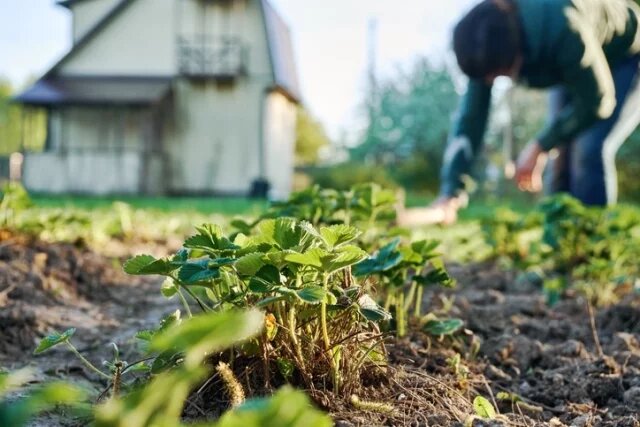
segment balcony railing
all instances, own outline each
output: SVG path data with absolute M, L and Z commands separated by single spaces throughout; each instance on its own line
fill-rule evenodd
M 185 76 L 196 78 L 210 78 L 218 80 L 232 80 L 244 74 L 246 70 L 247 48 L 240 39 L 232 37 L 222 37 L 214 38 L 201 36 L 191 38 L 183 37 L 178 38 L 178 56 L 180 73 Z

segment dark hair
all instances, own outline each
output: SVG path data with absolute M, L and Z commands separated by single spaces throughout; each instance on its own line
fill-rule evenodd
M 515 4 L 510 0 L 486 0 L 475 6 L 455 27 L 453 37 L 453 47 L 461 70 L 471 78 L 483 78 L 491 74 L 497 73 L 513 66 L 517 57 L 521 50 L 521 29 Z

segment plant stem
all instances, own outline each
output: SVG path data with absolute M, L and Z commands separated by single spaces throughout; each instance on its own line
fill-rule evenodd
M 78 351 L 69 341 L 65 341 L 70 350 L 81 360 L 86 367 L 97 374 L 101 377 L 110 381 L 113 380 L 111 376 L 106 374 L 97 368 L 83 356 Z
M 293 344 L 298 362 L 303 375 L 306 377 L 307 376 L 306 367 L 302 351 L 302 348 L 296 334 L 296 310 L 293 303 L 289 309 L 288 328 L 291 340 Z
M 389 311 L 394 299 L 393 291 L 392 293 L 391 291 L 387 294 L 384 306 L 385 311 Z
M 210 312 L 213 310 L 212 309 L 202 302 L 199 297 L 194 294 L 193 291 L 186 286 L 182 286 L 182 287 L 197 303 L 200 307 L 203 312 Z
M 404 302 L 405 298 L 404 291 L 400 290 L 398 294 L 395 307 L 397 323 L 397 335 L 400 339 L 406 335 L 406 323 L 404 306 Z
M 320 317 L 322 333 L 326 354 L 329 359 L 334 386 L 334 390 L 336 394 L 339 392 L 340 384 L 340 378 L 333 352 L 331 350 L 331 345 L 328 333 L 327 322 L 327 305 L 326 300 L 323 300 L 321 304 L 321 315 Z M 329 276 L 325 273 L 323 273 L 323 287 L 326 293 L 328 291 L 328 282 Z
M 415 302 L 414 317 L 416 318 L 420 318 L 421 316 L 422 307 L 423 293 L 424 289 L 421 285 L 419 288 L 418 286 Z
M 330 342 L 328 334 L 327 321 L 327 304 L 325 300 L 321 301 L 321 315 L 320 317 L 323 340 L 326 352 L 330 350 Z M 328 276 L 325 274 L 323 274 L 323 289 L 328 293 Z
M 403 307 L 404 311 L 408 312 L 410 308 L 413 303 L 417 287 L 417 283 L 413 282 L 410 288 L 410 290 L 405 300 Z
M 190 308 L 188 303 L 181 290 L 179 286 L 177 289 L 177 293 L 190 319 L 191 318 L 194 317 L 193 316 Z

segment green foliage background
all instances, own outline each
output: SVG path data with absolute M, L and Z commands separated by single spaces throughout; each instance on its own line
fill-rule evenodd
M 12 102 L 12 96 L 15 95 L 15 91 L 11 84 L 6 80 L 0 77 L 0 156 L 5 156 L 23 149 L 30 151 L 41 151 L 44 147 L 46 136 L 46 112 L 39 110 L 27 109 L 19 104 Z

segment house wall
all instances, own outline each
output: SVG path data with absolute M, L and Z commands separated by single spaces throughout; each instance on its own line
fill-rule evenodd
M 157 156 L 150 154 L 146 141 L 149 130 L 149 111 L 137 108 L 111 108 L 104 107 L 80 108 L 55 109 L 50 113 L 49 138 L 49 150 L 43 153 L 27 153 L 24 164 L 24 182 L 26 187 L 33 191 L 60 193 L 65 192 L 99 194 L 115 194 L 137 193 L 143 190 L 153 191 L 158 189 L 144 188 L 148 181 L 162 182 L 162 171 L 157 168 Z
M 264 163 L 260 161 L 263 154 L 261 143 L 266 88 L 272 84 L 272 78 L 268 50 L 260 9 L 257 1 L 241 1 L 232 6 L 222 6 L 217 2 L 182 1 L 180 32 L 184 38 L 198 33 L 214 38 L 221 35 L 241 38 L 248 47 L 247 72 L 231 83 L 217 83 L 211 80 L 180 79 L 174 87 L 175 107 L 175 125 L 166 131 L 165 147 L 171 160 L 171 179 L 170 192 L 195 192 L 246 193 L 250 190 L 252 181 L 263 175 Z
M 52 193 L 71 193 L 105 195 L 110 194 L 134 194 L 138 192 L 139 184 L 139 172 L 143 158 L 139 152 L 123 152 L 119 153 L 99 152 L 72 152 L 66 153 L 46 152 L 44 153 L 30 153 L 26 155 L 24 163 L 23 180 L 26 188 L 30 191 Z
M 120 1 L 118 0 L 86 0 L 84 1 L 73 4 L 72 9 L 73 16 L 72 25 L 73 40 L 74 44 L 83 36 L 103 17 Z
M 268 95 L 266 102 L 265 119 L 263 124 L 266 149 L 265 157 L 266 167 L 266 176 L 271 184 L 271 198 L 278 200 L 287 199 L 293 186 L 294 157 L 295 149 L 297 110 L 296 105 L 279 92 L 273 92 Z
M 175 75 L 177 68 L 175 43 L 174 12 L 178 2 L 174 0 L 136 0 L 94 38 L 62 64 L 59 73 L 65 75 L 117 75 L 166 76 Z

